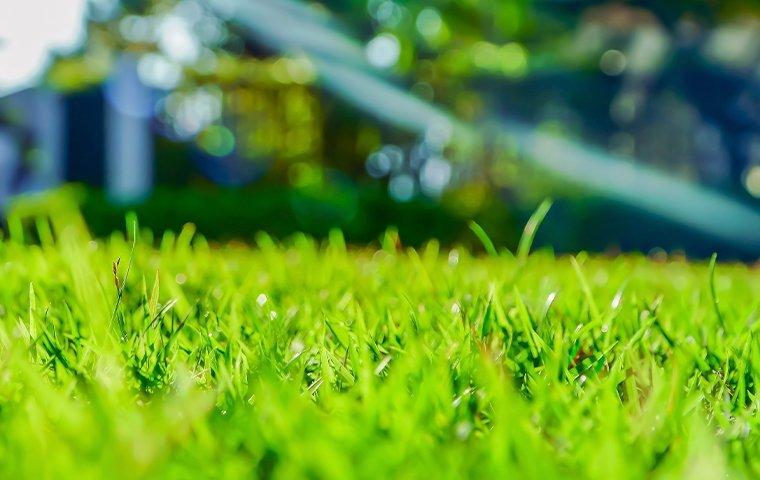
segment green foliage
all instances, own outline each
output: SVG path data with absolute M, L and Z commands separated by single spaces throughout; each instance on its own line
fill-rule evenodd
M 756 382 L 760 371 L 757 318 L 760 283 L 756 268 L 740 265 L 692 264 L 678 259 L 659 264 L 642 256 L 558 258 L 543 252 L 517 257 L 505 252 L 475 257 L 462 248 L 443 252 L 435 241 L 417 250 L 403 249 L 396 232 L 388 232 L 381 247 L 350 248 L 336 230 L 322 244 L 300 234 L 283 243 L 259 234 L 255 247 L 238 244 L 211 245 L 190 226 L 157 237 L 129 221 L 128 234 L 115 233 L 105 240 L 92 240 L 77 215 L 65 210 L 30 222 L 33 208 L 11 218 L 12 236 L 0 242 L 0 474 L 3 478 L 136 477 L 389 478 L 756 478 L 760 473 Z
M 134 208 L 143 225 L 156 231 L 168 229 L 180 230 L 184 222 L 193 222 L 209 239 L 220 240 L 239 239 L 250 240 L 254 231 L 265 230 L 275 238 L 285 238 L 296 232 L 303 232 L 314 237 L 322 238 L 327 236 L 331 228 L 341 228 L 349 242 L 365 244 L 379 238 L 390 224 L 397 227 L 405 245 L 419 246 L 433 237 L 444 244 L 468 242 L 479 247 L 478 241 L 467 228 L 467 213 L 475 217 L 487 230 L 497 245 L 517 245 L 518 236 L 514 228 L 516 214 L 508 205 L 493 202 L 483 207 L 481 212 L 460 212 L 457 205 L 446 207 L 432 200 L 420 198 L 404 203 L 394 202 L 383 189 L 376 185 L 354 185 L 343 183 L 307 188 L 289 188 L 276 185 L 264 185 L 249 189 L 193 188 L 157 188 L 148 199 L 137 205 L 113 205 L 101 191 L 82 190 L 81 208 L 88 225 L 96 236 L 106 236 L 123 225 L 124 215 Z

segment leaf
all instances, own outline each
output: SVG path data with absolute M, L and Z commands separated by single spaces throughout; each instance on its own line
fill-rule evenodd
M 518 245 L 517 258 L 521 261 L 525 261 L 529 254 L 537 231 L 543 221 L 551 208 L 553 203 L 551 199 L 544 199 L 531 216 L 525 226 Z
M 489 255 L 495 257 L 499 255 L 493 243 L 485 231 L 480 225 L 473 221 L 470 221 L 469 226 L 470 230 L 476 235 L 481 242 L 486 251 Z
M 36 337 L 36 331 L 34 318 L 34 314 L 36 310 L 36 296 L 32 281 L 29 285 L 29 313 L 28 311 L 29 319 L 29 333 L 31 338 Z
M 157 269 L 148 305 L 149 316 L 151 320 L 155 318 L 158 306 L 159 294 L 159 272 Z
M 716 315 L 718 321 L 721 327 L 725 332 L 725 323 L 721 312 L 719 306 L 719 300 L 717 296 L 716 290 L 715 279 L 715 274 L 717 259 L 717 254 L 713 253 L 710 260 L 709 265 L 709 286 L 713 308 Z

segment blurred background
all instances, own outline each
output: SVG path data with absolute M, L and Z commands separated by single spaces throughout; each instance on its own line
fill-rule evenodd
M 680 253 L 698 257 L 717 251 L 724 257 L 754 260 L 760 256 L 760 3 L 754 0 L 655 0 L 634 2 L 554 0 L 6 0 L 0 3 L 0 209 L 6 212 L 16 197 L 72 184 L 91 229 L 101 235 L 123 228 L 125 211 L 136 210 L 142 225 L 161 231 L 193 221 L 207 237 L 249 239 L 260 229 L 282 238 L 299 231 L 320 237 L 339 226 L 351 242 L 375 241 L 388 226 L 396 226 L 404 244 L 415 245 L 434 237 L 446 244 L 477 242 L 467 226 L 472 219 L 482 225 L 498 246 L 514 247 L 527 218 L 542 199 L 552 197 L 555 203 L 536 241 L 562 252 L 584 249 L 608 252 L 637 250 L 656 255 Z

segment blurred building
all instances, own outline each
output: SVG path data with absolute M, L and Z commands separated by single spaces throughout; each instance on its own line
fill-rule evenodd
M 153 152 L 153 135 L 150 124 L 153 116 L 153 92 L 138 79 L 134 62 L 126 56 L 118 65 L 106 83 L 100 87 L 66 95 L 42 87 L 30 88 L 0 99 L 0 166 L 0 201 L 15 193 L 41 190 L 71 181 L 105 187 L 112 199 L 118 202 L 130 202 L 145 197 L 149 192 L 152 184 Z

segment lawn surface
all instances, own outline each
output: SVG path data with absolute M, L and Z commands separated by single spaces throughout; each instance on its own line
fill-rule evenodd
M 177 235 L 123 234 L 93 242 L 75 216 L 62 216 L 33 226 L 35 240 L 23 240 L 17 224 L 0 247 L 0 478 L 172 477 L 375 478 L 603 478 L 757 478 L 760 474 L 760 443 L 757 385 L 760 368 L 760 270 L 749 266 L 649 260 L 644 256 L 555 258 L 549 253 L 485 256 L 431 244 L 417 251 L 403 248 L 392 234 L 374 248 L 346 248 L 339 233 L 322 243 L 298 236 L 280 245 L 261 235 L 253 245 L 210 245 L 189 226 Z

